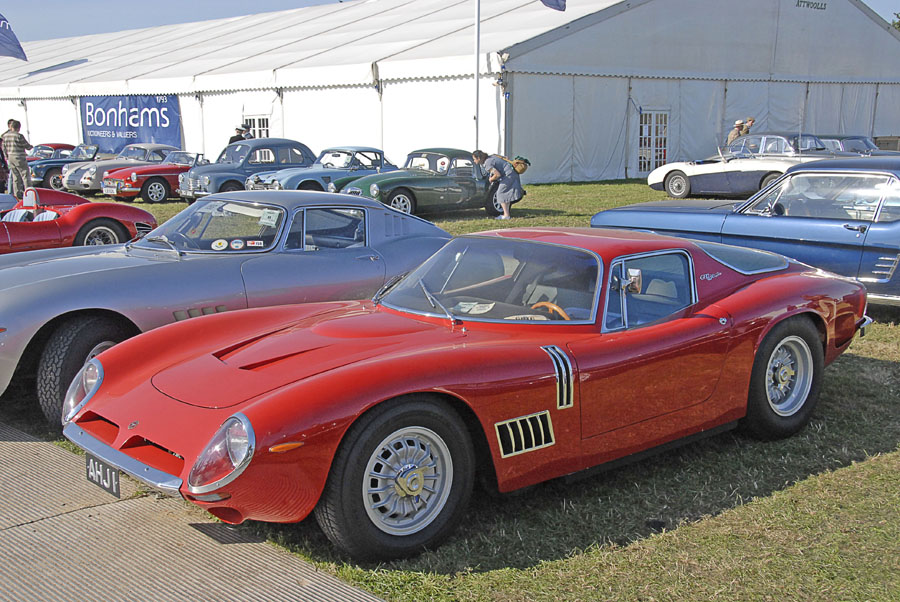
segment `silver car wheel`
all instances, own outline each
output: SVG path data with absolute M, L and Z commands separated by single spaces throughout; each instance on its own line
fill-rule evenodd
M 84 245 L 99 245 L 116 244 L 120 242 L 117 233 L 107 226 L 96 226 L 88 231 L 84 239 Z
M 362 485 L 363 501 L 368 517 L 378 529 L 390 535 L 403 536 L 419 532 L 433 522 L 441 513 L 448 499 L 453 481 L 453 464 L 449 448 L 443 439 L 432 430 L 419 426 L 397 429 L 376 446 L 367 464 Z
M 164 185 L 157 181 L 148 183 L 147 188 L 147 194 L 151 202 L 161 202 L 165 201 L 167 192 Z
M 61 173 L 55 169 L 48 179 L 48 185 L 53 189 L 59 191 L 64 191 L 63 179 Z
M 791 416 L 802 408 L 811 389 L 813 373 L 812 367 L 813 361 L 811 352 L 805 340 L 798 336 L 789 336 L 782 340 L 775 348 L 769 358 L 766 370 L 766 392 L 769 404 L 773 411 L 780 416 Z
M 412 203 L 410 198 L 405 194 L 401 193 L 397 193 L 390 199 L 390 206 L 395 209 L 407 213 L 412 213 Z

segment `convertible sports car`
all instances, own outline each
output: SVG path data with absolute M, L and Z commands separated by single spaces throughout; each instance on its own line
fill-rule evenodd
M 405 213 L 414 214 L 479 207 L 484 207 L 487 213 L 493 217 L 502 213 L 502 209 L 493 197 L 489 197 L 490 186 L 480 167 L 473 163 L 471 151 L 445 148 L 432 148 L 410 152 L 403 169 L 391 172 L 375 174 L 357 179 L 348 185 L 342 180 L 335 181 L 335 189 L 349 194 L 370 197 Z
M 26 158 L 28 162 L 50 159 L 63 158 L 68 157 L 71 152 L 76 146 L 64 143 L 45 143 L 35 145 Z
M 107 172 L 144 165 L 161 163 L 169 153 L 178 149 L 170 145 L 151 143 L 139 143 L 126 146 L 115 158 L 79 163 L 70 163 L 62 167 L 63 185 L 67 191 L 94 193 L 101 191 L 102 179 Z
M 209 164 L 202 154 L 180 151 L 171 151 L 162 163 L 126 168 L 107 172 L 102 183 L 102 193 L 127 202 L 139 196 L 146 203 L 165 202 L 178 187 L 178 176 L 195 166 Z
M 275 192 L 248 192 L 216 196 L 195 203 L 137 242 L 100 248 L 48 250 L 0 257 L 0 394 L 7 388 L 14 373 L 19 377 L 37 376 L 37 398 L 49 421 L 58 424 L 60 405 L 69 382 L 88 357 L 130 336 L 177 320 L 238 309 L 308 301 L 357 298 L 373 294 L 389 278 L 416 267 L 450 239 L 450 235 L 429 222 L 401 214 L 373 201 L 323 193 Z M 140 213 L 144 211 L 125 205 L 112 205 Z
M 739 137 L 717 155 L 698 161 L 668 163 L 657 168 L 648 175 L 648 185 L 655 190 L 664 190 L 671 198 L 683 198 L 689 196 L 747 196 L 761 190 L 781 175 L 790 167 L 799 163 L 835 156 L 817 136 L 782 133 L 755 133 Z
M 73 194 L 51 190 L 27 188 L 22 201 L 5 211 L 0 210 L 0 254 L 39 249 L 88 245 L 104 245 L 124 242 L 153 229 L 157 224 L 155 217 L 142 209 L 111 203 L 95 203 Z M 0 287 L 5 285 L 4 276 L 0 281 Z
M 265 189 L 270 190 L 312 190 L 325 191 L 334 180 L 341 178 L 357 178 L 377 173 L 396 171 L 397 167 L 385 159 L 383 151 L 370 147 L 348 146 L 330 148 L 323 151 L 312 165 L 305 167 L 298 167 L 258 173 L 247 178 L 245 188 L 249 190 Z
M 848 347 L 856 332 L 867 324 L 865 290 L 860 284 L 765 252 L 635 232 L 582 229 L 512 229 L 456 238 L 400 282 L 381 290 L 372 300 L 308 304 L 209 316 L 156 330 L 121 344 L 91 360 L 72 381 L 63 408 L 64 435 L 87 452 L 88 476 L 116 494 L 119 471 L 203 507 L 223 521 L 299 521 L 312 512 L 331 541 L 355 557 L 384 559 L 433 548 L 463 520 L 476 473 L 503 493 L 690 438 L 738 426 L 763 439 L 789 436 L 807 424 L 816 404 L 824 368 Z
M 103 159 L 113 158 L 115 156 L 102 153 L 97 154 L 100 148 L 96 145 L 79 144 L 67 157 L 61 157 L 50 159 L 42 159 L 29 163 L 33 185 L 61 191 L 65 190 L 63 183 L 62 170 L 67 164 L 80 163 Z
M 900 277 L 897 269 L 900 262 L 900 157 L 857 158 L 806 163 L 790 168 L 785 177 L 746 201 L 727 203 L 716 201 L 667 201 L 643 203 L 603 211 L 592 216 L 591 226 L 636 229 L 769 250 L 789 256 L 814 266 L 860 280 L 867 286 L 870 302 L 900 305 Z

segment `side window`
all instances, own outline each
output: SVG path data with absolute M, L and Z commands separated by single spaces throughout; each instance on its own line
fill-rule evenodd
M 168 152 L 164 150 L 155 150 L 150 153 L 149 160 L 158 162 L 164 159 Z
M 365 211 L 360 209 L 316 208 L 306 210 L 305 245 L 306 249 L 337 248 L 342 248 L 362 246 L 366 244 Z
M 355 166 L 364 168 L 365 169 L 374 169 L 382 165 L 381 157 L 379 153 L 369 152 L 357 152 L 354 157 L 351 167 Z
M 278 163 L 283 164 L 301 164 L 305 163 L 305 158 L 299 149 L 292 147 L 285 147 L 277 149 L 277 155 Z
M 660 320 L 672 315 L 689 306 L 693 302 L 691 265 L 684 252 L 674 252 L 626 259 L 616 262 L 611 272 L 605 324 L 607 329 L 632 328 Z
M 744 143 L 743 152 L 753 154 L 759 153 L 762 140 L 760 136 L 745 136 L 744 139 Z
M 779 215 L 825 219 L 873 221 L 879 201 L 885 192 L 887 180 L 884 176 L 868 176 L 837 173 L 831 174 L 812 174 L 795 174 L 783 188 L 784 192 L 773 207 L 773 213 Z
M 271 149 L 265 148 L 259 148 L 252 152 L 252 153 L 248 160 L 248 164 L 271 164 L 275 163 L 275 155 Z
M 787 150 L 787 146 L 785 140 L 779 137 L 768 137 L 765 141 L 765 153 L 774 154 L 784 154 Z
M 304 211 L 298 211 L 293 218 L 285 243 L 285 249 L 302 249 L 304 240 L 303 228 L 304 222 Z
M 886 189 L 883 204 L 878 218 L 878 222 L 892 222 L 900 220 L 900 182 L 894 179 L 892 179 Z
M 458 158 L 453 161 L 452 167 L 449 169 L 448 175 L 460 177 L 473 177 L 473 163 L 471 159 L 463 158 Z

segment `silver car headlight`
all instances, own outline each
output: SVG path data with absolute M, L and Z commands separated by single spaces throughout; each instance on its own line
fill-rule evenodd
M 64 175 L 67 173 L 69 166 L 64 164 L 61 170 L 61 174 Z
M 132 172 L 130 176 L 130 180 L 133 182 L 136 182 L 138 178 L 136 172 Z
M 103 368 L 99 360 L 95 358 L 88 361 L 76 375 L 69 387 L 64 398 L 61 418 L 63 425 L 68 424 L 98 390 L 103 381 Z
M 210 183 L 210 177 L 208 176 L 204 176 L 200 179 L 201 183 L 204 187 L 208 187 Z
M 95 175 L 97 171 L 97 167 L 96 166 L 92 166 L 87 170 L 86 174 L 87 176 L 91 176 Z
M 337 188 L 334 183 L 335 182 L 329 182 L 327 189 L 328 191 L 333 193 L 337 192 Z
M 228 418 L 218 429 L 195 462 L 188 477 L 188 488 L 190 493 L 197 494 L 207 493 L 228 484 L 241 474 L 252 458 L 255 448 L 255 436 L 249 420 L 243 413 L 237 413 Z
M 377 184 L 373 183 L 370 187 L 369 191 L 372 198 L 376 198 L 379 194 L 380 190 Z
M 182 173 L 178 174 L 178 181 L 180 185 L 183 184 L 183 183 L 185 179 L 185 173 Z

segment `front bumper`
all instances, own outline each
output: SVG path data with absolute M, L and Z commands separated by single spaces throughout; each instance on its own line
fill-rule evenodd
M 198 190 L 188 190 L 179 188 L 176 190 L 176 194 L 181 197 L 186 199 L 199 198 L 211 194 L 210 192 Z

